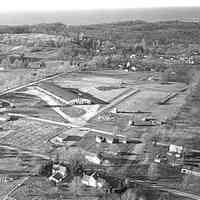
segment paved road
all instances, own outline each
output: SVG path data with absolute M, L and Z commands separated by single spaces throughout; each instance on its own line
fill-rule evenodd
M 23 118 L 31 120 L 38 121 L 51 124 L 55 125 L 62 126 L 70 128 L 79 128 L 81 130 L 85 130 L 102 134 L 107 135 L 113 136 L 113 132 L 110 132 L 97 129 L 87 127 L 87 125 L 82 127 L 83 126 L 81 126 L 71 123 L 58 122 L 56 121 L 44 119 L 36 117 L 31 117 L 27 115 L 21 114 L 12 113 L 8 113 L 9 116 L 14 116 Z M 117 135 L 115 136 L 124 137 L 123 135 L 122 135 Z M 132 139 L 134 139 L 133 137 Z
M 15 92 L 17 90 L 22 89 L 26 87 L 34 85 L 45 81 L 50 80 L 54 78 L 58 77 L 65 74 L 77 71 L 77 69 L 75 68 L 71 68 L 73 69 L 70 69 L 66 72 L 64 72 L 53 74 L 41 79 L 25 84 L 22 84 L 24 85 L 14 87 L 1 92 L 0 91 L 0 96 L 3 95 L 4 95 L 11 92 Z
M 14 87 L 6 90 L 0 93 L 0 97 L 2 95 L 4 95 L 11 92 L 15 92 L 17 90 L 22 89 L 26 87 L 34 85 L 44 81 L 50 80 L 54 78 L 59 77 L 59 76 L 65 74 L 63 73 L 58 73 L 60 74 L 55 74 L 45 78 L 37 80 L 38 81 L 29 82 L 31 83 L 24 84 L 20 86 Z
M 113 133 L 96 129 L 89 128 L 80 126 L 72 123 L 66 123 L 58 122 L 50 120 L 43 119 L 32 117 L 26 116 L 26 115 L 10 113 L 9 115 L 13 115 L 25 118 L 27 119 L 39 121 L 43 122 L 62 126 L 79 128 L 85 130 L 87 130 L 107 135 L 113 135 Z M 173 189 L 167 188 L 164 186 L 159 185 L 155 184 L 156 185 L 149 185 L 152 187 L 162 191 L 168 192 L 175 195 L 181 196 L 192 199 L 199 200 L 200 200 L 200 196 L 188 193 Z M 109 104 L 105 106 L 97 112 L 95 116 L 107 110 L 112 108 L 116 105 L 123 101 L 125 99 L 139 92 L 139 90 L 131 90 L 133 89 L 129 90 L 124 94 L 123 94 L 118 98 L 114 100 Z M 64 73 L 59 73 L 61 74 L 56 74 L 46 78 L 36 81 L 17 87 L 7 90 L 1 93 L 0 94 L 1 95 L 21 89 L 25 87 L 31 86 L 47 80 L 49 80 L 60 76 L 61 75 L 66 74 Z M 33 156 L 40 157 L 45 159 L 49 159 L 49 157 L 44 155 L 28 151 L 19 151 L 21 152 L 33 155 Z M 18 185 L 12 189 L 5 197 L 3 200 L 6 200 L 10 194 L 20 186 L 21 185 Z M 145 184 L 148 182 L 139 180 L 134 180 L 135 183 Z M 22 185 L 28 178 L 27 176 L 22 182 Z M 15 149 L 16 151 L 16 148 L 10 146 L 6 148 Z M 53 94 L 54 98 L 58 99 L 58 97 L 54 95 Z M 66 103 L 68 102 L 64 102 L 62 103 Z
M 131 88 L 130 89 L 126 89 L 128 90 L 123 94 L 121 95 L 117 98 L 112 101 L 112 102 L 105 106 L 96 113 L 96 115 L 94 115 L 91 119 L 100 114 L 112 108 L 123 101 L 127 98 L 141 91 L 138 89 L 135 90 Z

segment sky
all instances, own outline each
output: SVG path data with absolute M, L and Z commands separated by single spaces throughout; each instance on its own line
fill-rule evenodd
M 127 8 L 135 8 L 168 7 L 179 7 L 196 6 L 200 6 L 200 0 L 97 0 L 43 0 L 2 0 L 0 7 L 0 13 L 17 11 L 53 11 L 76 10 L 81 10 L 102 9 L 106 9 Z

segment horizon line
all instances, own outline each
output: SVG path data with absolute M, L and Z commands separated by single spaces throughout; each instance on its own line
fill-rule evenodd
M 98 11 L 121 10 L 132 10 L 149 9 L 147 10 L 156 9 L 184 9 L 188 8 L 191 9 L 196 9 L 200 8 L 200 4 L 199 6 L 172 6 L 168 5 L 170 6 L 164 6 L 156 7 L 158 6 L 150 7 L 135 7 L 129 8 L 131 7 L 119 8 L 98 8 L 82 9 L 78 8 L 80 9 L 50 9 L 52 10 L 44 9 L 32 10 L 28 9 L 24 10 L 9 10 L 1 11 L 0 15 L 2 14 L 19 13 L 30 13 L 47 12 L 45 13 L 52 12 L 77 12 L 81 11 L 82 12 L 87 11 L 85 12 L 92 11 Z

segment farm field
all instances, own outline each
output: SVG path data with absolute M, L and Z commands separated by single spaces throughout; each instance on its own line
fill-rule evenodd
M 111 164 L 118 165 L 118 167 L 109 167 L 110 172 L 114 171 L 120 174 L 127 173 L 128 176 L 138 176 L 138 174 L 148 176 L 148 169 L 151 165 L 158 150 L 151 145 L 152 138 L 166 136 L 175 140 L 166 127 L 170 125 L 164 124 L 177 116 L 187 104 L 191 90 L 189 86 L 183 83 L 179 83 L 161 84 L 160 82 L 146 79 L 142 81 L 141 78 L 145 74 L 137 73 L 120 73 L 116 75 L 115 71 L 96 73 L 89 77 L 86 73 L 71 73 L 59 76 L 53 79 L 19 89 L 15 91 L 4 94 L 1 98 L 14 104 L 15 108 L 11 108 L 6 112 L 16 114 L 20 116 L 18 120 L 5 123 L 2 127 L 10 133 L 2 133 L 0 140 L 1 144 L 17 148 L 18 154 L 20 158 L 17 162 L 11 158 L 10 162 L 16 164 L 9 170 L 13 171 L 13 167 L 23 172 L 27 169 L 35 170 L 34 166 L 42 162 L 44 156 L 55 159 L 58 154 L 59 158 L 63 162 L 68 162 L 73 158 L 84 161 L 83 157 L 89 153 L 97 154 L 104 151 L 106 158 L 110 160 Z M 120 135 L 126 138 L 142 140 L 142 144 L 133 144 L 125 145 L 121 144 L 105 145 L 100 145 L 95 142 L 95 135 Z M 60 145 L 52 143 L 57 138 L 64 138 L 75 135 L 83 137 L 80 141 L 73 143 L 68 143 Z M 87 99 L 89 103 L 87 105 L 75 104 L 70 104 L 76 99 Z M 19 152 L 24 149 L 30 151 L 31 155 L 27 158 L 30 161 L 24 161 L 24 155 Z M 63 193 L 62 190 L 54 191 L 55 187 L 52 191 L 52 195 L 72 195 L 67 191 Z M 129 152 L 129 156 L 118 158 L 114 154 L 120 152 Z M 22 191 L 27 190 L 22 187 L 12 194 L 18 198 Z M 157 124 L 152 124 L 143 120 L 146 118 L 151 118 L 155 120 Z M 176 188 L 182 190 L 182 178 L 175 184 L 180 184 Z M 172 94 L 177 94 L 168 100 L 165 104 L 165 100 Z M 1 158 L 2 168 L 6 168 L 6 164 Z M 23 193 L 25 199 L 30 192 L 29 190 Z M 33 184 L 41 179 L 31 178 Z M 141 166 L 140 170 L 134 167 L 136 163 Z M 157 183 L 167 184 L 167 182 L 161 180 Z M 85 190 L 80 185 L 80 194 Z M 99 193 L 92 190 L 90 195 Z M 167 175 L 161 172 L 160 176 L 164 177 Z M 134 121 L 135 125 L 130 125 L 130 121 Z M 48 185 L 47 192 L 53 186 Z M 24 164 L 24 169 L 19 166 Z M 160 170 L 165 169 L 160 166 Z M 78 180 L 75 184 L 80 184 Z M 132 170 L 127 170 L 131 167 Z
M 123 163 L 123 167 L 115 168 L 121 173 L 126 171 L 131 165 L 137 161 L 141 165 L 149 165 L 152 161 L 153 156 L 155 152 L 149 145 L 152 138 L 158 135 L 158 132 L 163 129 L 165 125 L 158 124 L 154 126 L 147 125 L 142 120 L 145 118 L 151 118 L 155 119 L 159 122 L 165 121 L 176 116 L 186 102 L 186 98 L 189 92 L 185 84 L 177 83 L 166 85 L 161 84 L 157 81 L 141 81 L 137 84 L 138 77 L 134 80 L 135 73 L 125 76 L 125 74 L 117 76 L 113 70 L 113 76 L 110 70 L 108 74 L 106 72 L 88 77 L 85 73 L 79 73 L 67 74 L 48 81 L 23 88 L 7 94 L 3 94 L 2 98 L 15 104 L 16 107 L 7 112 L 38 118 L 36 120 L 50 120 L 52 124 L 47 121 L 37 121 L 26 118 L 21 118 L 16 121 L 5 123 L 4 128 L 10 130 L 9 134 L 2 135 L 0 139 L 0 143 L 18 148 L 20 150 L 21 148 L 29 150 L 33 153 L 40 154 L 54 158 L 58 154 L 61 161 L 69 162 L 73 154 L 76 158 L 78 154 L 72 152 L 81 152 L 80 156 L 84 156 L 87 152 L 96 153 L 103 151 L 110 152 L 127 152 L 137 154 L 125 157 L 131 161 L 125 161 L 123 156 L 121 162 L 114 157 L 110 160 L 116 164 Z M 128 138 L 136 138 L 142 140 L 142 144 L 119 145 L 115 144 L 107 146 L 102 146 L 95 143 L 95 135 L 101 134 L 99 133 L 112 135 L 119 134 Z M 53 138 L 60 137 L 66 137 L 70 135 L 76 135 L 84 137 L 72 147 L 68 146 L 71 143 L 66 143 L 66 149 L 62 147 L 56 146 L 51 142 Z M 70 101 L 76 98 L 86 98 L 93 103 L 90 105 L 73 105 L 69 106 Z M 175 97 L 170 99 L 166 104 L 160 105 L 159 102 L 166 98 L 170 93 L 178 93 Z M 73 128 L 67 127 L 67 124 L 73 124 L 87 128 L 86 132 L 78 130 L 78 128 Z M 131 120 L 136 122 L 136 126 L 129 126 Z M 113 112 L 113 109 L 117 109 L 117 113 Z M 66 128 L 61 125 L 66 123 Z M 136 93 L 129 93 L 136 90 Z M 16 163 L 13 159 L 11 163 Z M 126 82 L 125 87 L 122 83 Z M 131 172 L 132 176 L 135 173 Z M 60 124 L 53 124 L 55 122 Z
M 166 85 L 161 84 L 155 81 L 146 84 L 146 80 L 133 85 L 129 82 L 126 86 L 120 86 L 120 83 L 126 82 L 128 76 L 129 81 L 136 82 L 137 80 L 132 79 L 137 73 L 127 74 L 126 78 L 124 71 L 122 78 L 121 75 L 117 76 L 115 72 L 111 73 L 106 71 L 99 74 L 88 77 L 85 73 L 77 73 L 62 75 L 59 77 L 47 82 L 37 84 L 33 87 L 44 89 L 47 93 L 41 93 L 40 95 L 36 93 L 28 94 L 29 87 L 5 95 L 2 98 L 6 99 L 19 106 L 22 105 L 26 105 L 25 110 L 22 106 L 19 110 L 16 105 L 12 112 L 20 114 L 25 114 L 29 116 L 36 116 L 43 119 L 47 119 L 62 122 L 73 122 L 77 119 L 85 123 L 89 127 L 93 127 L 107 131 L 113 132 L 114 127 L 118 126 L 123 130 L 124 134 L 128 133 L 130 129 L 135 129 L 132 127 L 128 127 L 128 120 L 135 118 L 140 121 L 145 117 L 151 117 L 155 118 L 159 121 L 174 117 L 179 110 L 181 106 L 185 103 L 185 99 L 188 94 L 188 90 L 181 92 L 178 91 L 186 87 L 185 84 L 177 83 Z M 103 101 L 111 102 L 115 99 L 119 98 L 120 95 L 125 94 L 129 90 L 136 90 L 134 89 L 140 90 L 135 94 L 131 95 L 115 105 L 105 110 L 101 113 L 98 113 L 101 108 L 104 107 Z M 82 98 L 83 94 L 84 97 L 94 101 L 94 105 L 75 105 L 70 107 L 66 107 L 65 104 L 74 98 Z M 113 108 L 117 108 L 117 110 L 124 112 L 130 112 L 129 114 L 123 113 L 117 113 L 105 120 L 98 117 L 99 115 L 109 113 Z M 159 101 L 163 99 L 173 92 L 179 92 L 178 95 L 174 98 L 170 99 L 168 103 L 164 105 L 159 105 Z M 138 111 L 148 112 L 149 113 L 133 114 L 130 113 Z M 106 87 L 106 90 L 101 90 L 101 87 Z M 89 89 L 86 90 L 86 86 L 90 85 Z M 76 94 L 75 92 L 71 89 L 76 89 Z M 46 98 L 49 94 L 49 100 Z M 60 116 L 60 112 L 64 114 Z M 87 116 L 85 120 L 83 116 Z M 146 127 L 139 127 L 142 129 Z
M 199 124 L 200 76 L 199 70 L 200 58 L 199 32 L 200 22 L 192 22 L 171 21 L 163 22 L 146 22 L 139 20 L 133 21 L 105 24 L 73 26 L 60 23 L 16 26 L 0 26 L 0 196 L 0 200 L 63 200 L 67 199 L 96 200 L 195 200 L 200 199 L 200 169 Z

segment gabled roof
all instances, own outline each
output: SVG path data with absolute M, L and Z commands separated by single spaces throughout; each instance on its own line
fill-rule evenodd
M 54 179 L 61 180 L 63 177 L 63 175 L 59 172 L 56 173 L 56 174 L 52 176 Z

